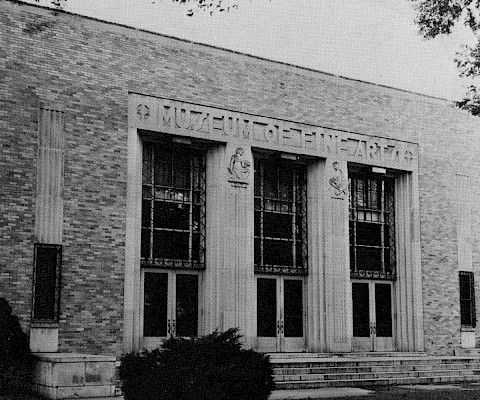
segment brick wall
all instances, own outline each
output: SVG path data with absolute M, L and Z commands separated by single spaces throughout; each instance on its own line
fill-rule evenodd
M 261 115 L 420 143 L 420 185 L 421 233 L 425 334 L 427 352 L 449 353 L 460 344 L 457 258 L 454 179 L 456 173 L 472 175 L 472 198 L 479 198 L 480 144 L 477 119 L 451 107 L 446 101 L 320 73 L 68 14 L 53 15 L 46 9 L 0 1 L 0 151 L 0 294 L 10 300 L 26 329 L 30 313 L 34 225 L 38 109 L 41 104 L 61 104 L 65 111 L 65 164 L 62 296 L 60 330 L 60 350 L 119 355 L 122 345 L 123 293 L 126 187 L 127 95 L 130 91 Z M 478 271 L 480 227 L 480 206 L 474 202 L 472 210 L 474 271 Z

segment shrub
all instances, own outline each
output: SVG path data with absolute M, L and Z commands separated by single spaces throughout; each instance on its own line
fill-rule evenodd
M 30 382 L 32 375 L 34 363 L 33 357 L 30 351 L 29 344 L 26 334 L 22 330 L 18 318 L 12 314 L 12 308 L 4 298 L 0 298 L 0 390 L 5 391 L 18 390 L 18 388 L 25 387 L 25 382 Z
M 267 356 L 252 350 L 243 349 L 237 329 L 230 329 L 224 333 L 215 332 L 206 336 L 192 339 L 172 338 L 165 342 L 162 349 L 123 355 L 120 370 L 120 378 L 123 382 L 123 389 L 126 400 L 148 400 L 157 398 L 167 400 L 267 400 L 274 387 L 271 365 Z

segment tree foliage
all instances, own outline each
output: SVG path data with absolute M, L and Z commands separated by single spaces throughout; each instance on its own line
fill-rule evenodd
M 185 15 L 192 16 L 198 11 L 208 12 L 211 15 L 218 12 L 228 12 L 231 10 L 238 8 L 238 1 L 234 0 L 169 0 L 176 3 L 187 6 L 187 11 Z M 50 0 L 50 3 L 53 8 L 61 10 L 67 5 L 68 0 Z M 158 2 L 166 1 L 167 0 L 144 0 L 154 4 Z M 38 3 L 41 0 L 34 0 Z
M 415 21 L 419 28 L 420 34 L 428 39 L 434 38 L 439 35 L 449 35 L 457 24 L 462 23 L 469 28 L 473 32 L 477 39 L 475 44 L 471 45 L 463 45 L 456 55 L 455 62 L 458 68 L 460 77 L 476 78 L 480 77 L 480 0 L 409 0 L 414 2 L 414 8 L 417 14 Z M 468 111 L 474 115 L 480 115 L 480 88 L 472 84 L 461 101 L 456 102 L 457 106 Z

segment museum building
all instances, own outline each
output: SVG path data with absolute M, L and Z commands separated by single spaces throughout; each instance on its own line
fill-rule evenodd
M 478 119 L 439 99 L 298 67 L 72 14 L 4 0 L 0 5 L 0 136 L 0 295 L 9 301 L 29 335 L 32 350 L 39 353 L 78 353 L 119 358 L 124 352 L 157 347 L 169 336 L 191 337 L 238 326 L 246 345 L 263 352 L 425 352 L 429 354 L 453 354 L 457 349 L 477 347 L 474 275 L 478 268 L 480 148 Z

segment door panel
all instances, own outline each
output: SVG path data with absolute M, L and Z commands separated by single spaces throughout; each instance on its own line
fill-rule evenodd
M 296 280 L 284 279 L 284 335 L 286 338 L 291 337 L 303 337 L 303 282 L 300 280 Z
M 151 270 L 142 272 L 143 308 L 141 312 L 141 347 L 151 349 L 159 347 L 168 338 L 172 336 L 182 336 L 186 337 L 197 336 L 199 332 L 199 305 L 200 275 L 193 273 L 178 273 L 174 271 L 156 271 Z
M 264 337 L 276 337 L 277 333 L 277 284 L 276 279 L 257 278 L 257 336 Z
M 258 347 L 260 351 L 268 352 L 289 351 L 303 351 L 305 346 L 304 329 L 304 317 L 303 280 L 301 279 L 278 277 L 269 277 L 267 278 L 257 277 L 257 335 Z
M 376 337 L 393 337 L 392 322 L 392 303 L 391 284 L 381 284 L 377 283 L 375 286 L 375 305 L 376 327 Z
M 353 332 L 352 345 L 353 351 L 394 351 L 393 324 L 392 283 L 388 282 L 368 281 L 363 281 L 359 282 L 352 282 L 352 300 L 353 322 Z
M 167 337 L 167 331 L 168 297 L 168 273 L 149 273 L 145 272 L 144 289 L 144 309 L 143 332 L 143 336 L 150 337 Z
M 352 296 L 353 318 L 353 337 L 366 337 L 370 338 L 370 306 L 369 283 L 352 283 Z
M 176 294 L 175 327 L 174 334 L 177 336 L 187 337 L 198 336 L 198 275 L 180 274 L 176 274 Z

